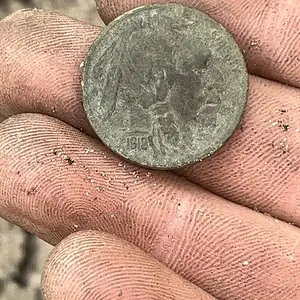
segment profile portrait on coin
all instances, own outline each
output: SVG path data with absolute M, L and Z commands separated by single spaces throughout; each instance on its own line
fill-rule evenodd
M 83 91 L 84 107 L 88 118 L 97 135 L 110 149 L 129 160 L 148 167 L 162 169 L 171 169 L 205 159 L 218 150 L 233 133 L 241 119 L 248 98 L 248 76 L 242 53 L 230 34 L 219 24 L 201 12 L 181 5 L 167 4 L 140 8 L 125 14 L 108 25 L 94 42 L 85 61 L 83 80 Z
M 107 89 L 107 98 L 110 94 L 110 108 L 107 112 L 107 118 L 111 117 L 116 109 L 128 112 L 126 122 L 129 128 L 134 128 L 138 124 L 140 132 L 150 137 L 151 145 L 156 152 L 166 153 L 166 149 L 172 148 L 172 150 L 177 152 L 179 148 L 183 148 L 179 144 L 182 135 L 189 139 L 193 138 L 191 122 L 196 122 L 206 126 L 214 126 L 219 103 L 221 102 L 222 86 L 223 78 L 221 73 L 211 61 L 211 52 L 205 46 L 199 47 L 199 42 L 195 42 L 195 39 L 191 40 L 184 53 L 176 44 L 180 33 L 176 31 L 169 31 L 174 37 L 167 40 L 174 43 L 169 45 L 163 35 L 159 38 L 150 33 L 139 30 L 131 35 L 147 35 L 147 39 L 140 40 L 136 37 L 132 37 L 131 41 L 139 41 L 138 45 L 132 42 L 122 46 L 122 51 L 127 59 L 125 64 L 119 57 L 111 56 L 112 60 L 120 59 L 117 67 L 109 69 L 109 77 L 115 79 L 118 86 L 113 87 L 118 91 L 114 93 Z M 133 131 L 131 135 L 137 135 L 137 131 Z M 219 83 L 217 88 L 215 82 Z

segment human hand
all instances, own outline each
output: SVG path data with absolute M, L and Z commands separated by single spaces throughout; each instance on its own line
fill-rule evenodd
M 265 1 L 205 0 L 178 2 L 196 7 L 209 14 L 233 32 L 245 55 L 250 73 L 250 91 L 249 102 L 242 126 L 222 149 L 210 159 L 174 172 L 148 171 L 128 163 L 113 154 L 94 138 L 82 108 L 80 67 L 89 47 L 101 29 L 55 13 L 36 10 L 19 12 L 0 22 L 0 114 L 3 121 L 0 125 L 0 216 L 28 230 L 56 247 L 46 265 L 42 282 L 44 299 L 186 299 L 300 299 L 300 187 L 299 183 L 300 103 L 300 3 L 281 0 Z M 147 4 L 152 1 L 101 0 L 97 4 L 103 20 L 108 22 L 130 8 Z

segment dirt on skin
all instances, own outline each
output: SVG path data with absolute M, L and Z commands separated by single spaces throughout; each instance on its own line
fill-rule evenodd
M 43 265 L 52 248 L 52 247 L 35 237 L 27 233 L 18 227 L 11 224 L 0 218 L 0 300 L 17 300 L 21 299 L 32 300 L 41 300 L 40 287 L 40 278 Z M 95 4 L 93 0 L 0 0 L 0 19 L 20 9 L 29 8 L 35 8 L 53 10 L 59 11 L 67 15 L 86 22 L 97 25 L 103 24 L 98 15 Z
M 0 19 L 11 13 L 24 8 L 35 8 L 59 11 L 67 15 L 75 18 L 92 24 L 99 25 L 103 24 L 97 12 L 95 2 L 92 0 L 0 0 Z

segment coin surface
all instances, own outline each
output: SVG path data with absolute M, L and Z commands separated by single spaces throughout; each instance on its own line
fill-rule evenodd
M 113 151 L 131 162 L 153 169 L 174 169 L 203 160 L 217 151 L 233 134 L 240 122 L 247 103 L 248 93 L 248 75 L 243 55 L 231 34 L 221 25 L 200 11 L 177 4 L 158 4 L 138 8 L 123 15 L 108 25 L 96 39 L 90 49 L 84 64 L 83 77 L 83 103 L 89 122 L 102 142 Z

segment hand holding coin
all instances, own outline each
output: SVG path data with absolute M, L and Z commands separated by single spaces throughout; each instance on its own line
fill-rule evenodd
M 99 140 L 100 131 L 96 131 L 83 106 L 82 74 L 87 66 L 82 66 L 92 46 L 106 29 L 86 24 L 56 13 L 37 10 L 20 11 L 0 22 L 0 152 L 0 216 L 22 227 L 56 246 L 45 267 L 42 282 L 43 296 L 45 300 L 110 299 L 193 299 L 298 300 L 300 296 L 300 171 L 299 167 L 300 147 L 300 72 L 300 5 L 294 1 L 252 1 L 216 0 L 178 1 L 178 4 L 199 10 L 200 14 L 207 14 L 231 32 L 246 62 L 249 73 L 249 97 L 241 123 L 237 124 L 238 114 L 232 116 L 231 137 L 210 157 L 198 162 L 170 171 L 151 170 L 124 159 L 122 153 L 115 153 Z M 153 140 L 158 152 L 151 155 L 168 155 L 172 144 L 179 144 L 184 137 L 191 142 L 195 131 L 183 135 L 181 128 L 197 125 L 203 111 L 207 114 L 217 113 L 222 101 L 236 101 L 234 97 L 222 97 L 238 90 L 245 81 L 231 80 L 235 90 L 231 91 L 227 80 L 232 75 L 228 66 L 228 76 L 216 65 L 209 64 L 217 61 L 210 46 L 193 56 L 199 45 L 206 48 L 199 35 L 195 35 L 195 44 L 187 38 L 187 52 L 180 58 L 182 51 L 176 51 L 169 62 L 167 40 L 152 44 L 141 36 L 139 44 L 147 49 L 135 47 L 130 35 L 117 41 L 118 47 L 103 45 L 102 73 L 98 70 L 91 78 L 98 79 L 99 86 L 90 87 L 97 94 L 103 84 L 112 92 L 123 97 L 116 98 L 118 107 L 131 96 L 135 105 L 130 122 L 134 122 L 138 111 L 143 117 L 138 119 L 142 127 L 156 137 L 161 135 L 164 146 L 160 146 L 159 139 Z M 123 19 L 114 20 L 132 9 L 160 1 L 103 0 L 96 2 L 100 15 L 107 24 L 116 24 Z M 218 105 L 199 107 L 195 101 L 184 107 L 181 100 L 203 99 Z M 126 65 L 121 76 L 117 68 L 110 69 L 116 57 Z M 157 126 L 150 127 L 145 110 L 151 111 Z M 211 119 L 204 119 L 202 128 L 216 128 Z M 164 55 L 161 60 L 150 55 L 156 48 Z M 143 137 L 138 135 L 139 147 L 145 148 Z M 114 56 L 110 65 L 104 65 L 108 55 Z M 113 128 L 105 127 L 109 137 L 114 134 Z M 232 56 L 225 56 L 223 65 L 231 62 Z M 232 73 L 241 65 L 232 64 Z M 133 74 L 129 67 L 139 66 Z M 188 120 L 185 124 L 178 122 L 179 118 Z M 147 62 L 153 69 L 142 68 Z M 217 66 L 214 77 L 211 71 L 213 66 Z M 198 81 L 204 85 L 201 90 L 197 85 Z M 184 30 L 176 27 L 173 33 Z

